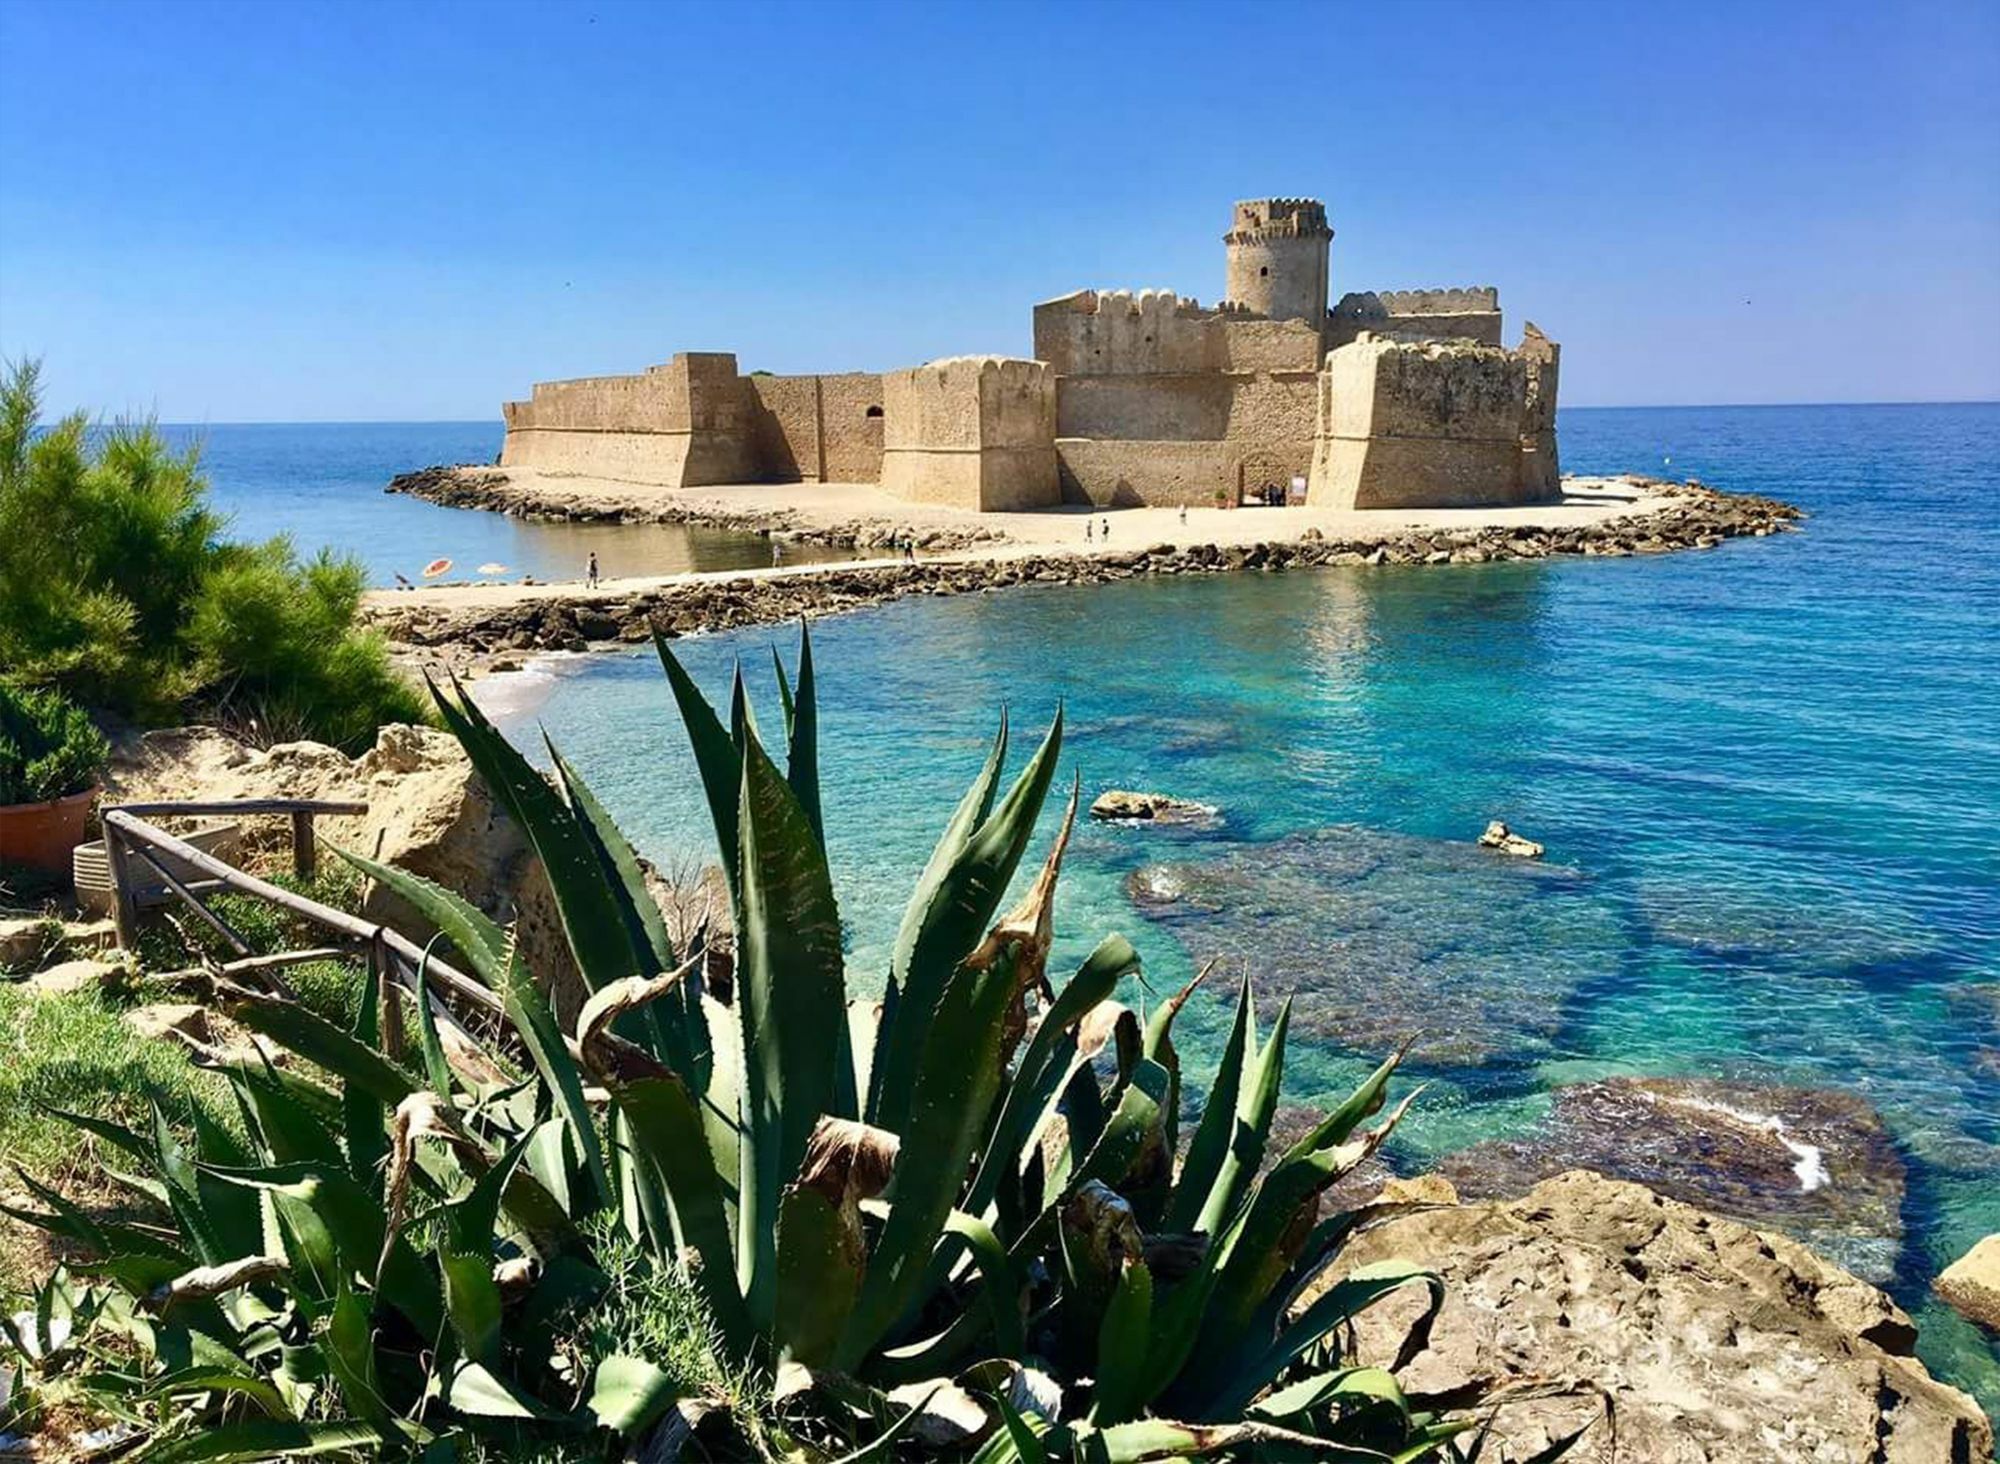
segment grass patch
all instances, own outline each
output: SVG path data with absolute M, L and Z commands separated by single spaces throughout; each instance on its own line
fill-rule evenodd
M 149 1095 L 156 1095 L 170 1122 L 186 1129 L 197 1103 L 227 1128 L 241 1131 L 236 1110 L 221 1079 L 192 1065 L 179 1045 L 141 1038 L 94 991 L 39 998 L 18 987 L 0 987 L 0 1154 L 38 1179 L 85 1203 L 129 1196 L 106 1180 L 104 1163 L 125 1167 L 88 1136 L 42 1111 L 38 1105 L 54 1106 L 129 1125 L 149 1122 Z M 0 1292 L 15 1292 L 40 1281 L 48 1269 L 48 1254 L 39 1233 L 0 1219 Z M 0 1182 L 12 1188 L 13 1175 Z

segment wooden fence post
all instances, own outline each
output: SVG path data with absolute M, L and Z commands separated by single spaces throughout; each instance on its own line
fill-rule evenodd
M 316 870 L 316 848 L 314 836 L 314 813 L 308 810 L 296 810 L 291 815 L 295 875 L 303 882 L 309 882 L 314 878 Z
M 127 861 L 128 855 L 126 840 L 107 820 L 102 829 L 113 890 L 113 915 L 117 944 L 123 950 L 136 953 L 138 941 L 137 907 Z

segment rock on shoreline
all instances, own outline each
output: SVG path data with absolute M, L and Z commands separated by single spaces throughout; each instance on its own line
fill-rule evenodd
M 1352 1237 L 1306 1298 L 1363 1265 L 1394 1260 L 1431 1268 L 1443 1277 L 1446 1298 L 1427 1339 L 1395 1372 L 1416 1405 L 1480 1410 L 1515 1386 L 1523 1391 L 1497 1411 L 1494 1445 L 1521 1459 L 1588 1422 L 1591 1429 L 1565 1458 L 1575 1464 L 1798 1464 L 1802 1461 L 1893 1461 L 1897 1464 L 1967 1464 L 1992 1457 L 1993 1427 L 1970 1396 L 1933 1378 L 1909 1352 L 1915 1328 L 1887 1296 L 1786 1238 L 1712 1216 L 1634 1185 L 1579 1169 L 1545 1181 L 1517 1200 L 1422 1208 L 1392 1216 Z M 1422 1306 L 1422 1296 L 1406 1288 L 1359 1314 L 1353 1355 L 1373 1362 L 1396 1357 Z
M 912 595 L 947 596 L 1032 584 L 1092 584 L 1144 577 L 1333 566 L 1465 564 L 1567 556 L 1616 557 L 1713 546 L 1730 537 L 1763 537 L 1791 528 L 1801 511 L 1777 500 L 1719 493 L 1702 485 L 1647 483 L 1672 501 L 1650 513 L 1580 526 L 1511 525 L 1459 530 L 1411 530 L 1383 539 L 1304 538 L 1296 542 L 1151 547 L 1105 555 L 1056 554 L 824 568 L 748 578 L 683 582 L 633 591 L 536 595 L 500 604 L 449 606 L 433 599 L 408 607 L 386 598 L 370 606 L 370 619 L 394 641 L 416 648 L 447 648 L 458 657 L 541 650 L 581 651 L 603 642 L 644 642 L 656 628 L 669 637 L 844 612 Z M 714 523 L 716 513 L 663 503 L 657 515 Z

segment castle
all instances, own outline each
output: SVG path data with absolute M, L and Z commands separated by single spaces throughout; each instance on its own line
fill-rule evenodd
M 1033 307 L 1033 359 L 958 356 L 884 374 L 740 375 L 732 353 L 683 353 L 640 374 L 537 383 L 528 401 L 506 403 L 502 464 L 673 487 L 776 481 L 876 483 L 898 498 L 980 510 L 1024 510 L 1070 503 L 1110 506 L 1226 504 L 1304 479 L 1308 504 L 1333 508 L 1412 508 L 1541 502 L 1560 495 L 1555 429 L 1559 348 L 1530 323 L 1518 348 L 1504 349 L 1497 293 L 1492 287 L 1349 293 L 1328 307 L 1332 231 L 1317 200 L 1278 198 L 1237 203 L 1226 243 L 1226 299 L 1210 309 L 1169 291 L 1076 291 Z

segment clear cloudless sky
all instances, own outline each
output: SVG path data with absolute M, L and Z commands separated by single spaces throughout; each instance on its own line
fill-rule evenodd
M 1332 290 L 1495 283 L 1513 330 L 1531 318 L 1563 342 L 1566 404 L 2000 399 L 2000 0 L 1671 3 L 1094 3 L 762 4 L 0 0 L 0 355 L 44 358 L 50 405 L 189 421 L 489 418 L 537 379 L 637 370 L 683 349 L 735 350 L 743 370 L 885 369 L 947 354 L 1030 351 L 1030 303 L 1080 287 L 1170 287 L 1211 302 L 1220 292 L 1231 201 L 1273 194 L 1324 198 L 1334 226 Z

